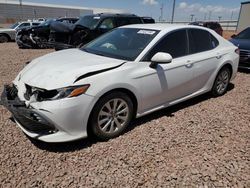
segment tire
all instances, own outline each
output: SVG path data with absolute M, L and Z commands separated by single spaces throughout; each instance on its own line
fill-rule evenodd
M 124 132 L 124 131 L 128 126 L 133 116 L 133 110 L 134 110 L 132 101 L 129 97 L 129 96 L 124 93 L 120 92 L 113 92 L 101 98 L 96 104 L 93 109 L 90 117 L 89 126 L 91 132 L 97 139 L 102 140 L 107 140 L 118 136 Z
M 4 43 L 9 41 L 9 38 L 5 35 L 0 35 L 0 43 Z
M 214 82 L 213 87 L 211 91 L 212 95 L 215 97 L 221 96 L 225 94 L 227 91 L 231 76 L 231 72 L 229 68 L 227 67 L 223 67 L 219 72 Z

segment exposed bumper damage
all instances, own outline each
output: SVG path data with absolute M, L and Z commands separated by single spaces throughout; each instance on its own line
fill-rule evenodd
M 46 101 L 38 101 L 33 94 L 28 101 L 26 98 L 30 96 L 24 96 L 25 94 L 27 95 L 29 91 L 24 89 L 21 84 L 16 87 L 6 85 L 1 96 L 0 104 L 7 108 L 11 113 L 16 123 L 21 129 L 25 134 L 32 138 L 43 141 L 48 142 L 64 142 L 76 140 L 87 137 L 87 125 L 88 119 L 82 117 L 88 117 L 90 113 L 89 106 L 93 107 L 95 101 L 93 97 L 87 95 L 83 95 L 76 98 L 62 100 Z M 20 87 L 18 91 L 18 86 Z
M 15 86 L 11 86 L 5 85 L 4 90 L 1 96 L 1 100 L 0 104 L 1 104 L 7 108 L 12 114 L 16 122 L 21 125 L 24 129 L 32 133 L 41 134 L 45 135 L 46 134 L 51 134 L 57 132 L 57 130 L 52 123 L 51 123 L 37 111 L 35 109 L 29 108 L 26 106 L 25 102 L 20 100 L 17 95 L 17 90 Z

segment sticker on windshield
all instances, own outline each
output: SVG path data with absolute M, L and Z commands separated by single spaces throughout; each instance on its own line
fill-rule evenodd
M 100 19 L 100 17 L 92 17 L 95 19 Z
M 141 34 L 152 35 L 156 32 L 155 31 L 145 30 L 141 30 L 136 33 Z

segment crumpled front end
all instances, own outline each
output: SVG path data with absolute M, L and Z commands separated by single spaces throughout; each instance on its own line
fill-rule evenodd
M 25 102 L 20 100 L 17 95 L 18 92 L 16 87 L 15 86 L 11 86 L 5 85 L 4 90 L 1 97 L 1 104 L 5 106 L 12 114 L 15 120 L 18 124 L 21 124 L 24 129 L 34 134 L 44 134 L 42 135 L 52 134 L 58 131 L 52 123 L 37 110 L 33 108 L 27 108 Z
M 50 101 L 43 100 L 39 100 L 36 95 L 37 91 L 32 88 L 27 89 L 28 86 L 21 82 L 19 82 L 18 85 L 5 85 L 1 98 L 0 104 L 6 107 L 12 114 L 15 121 L 22 131 L 30 137 L 47 142 L 64 142 L 71 141 L 87 137 L 87 126 L 88 118 L 90 113 L 89 106 L 93 106 L 94 102 L 94 98 L 90 96 L 84 95 L 70 99 L 65 99 Z

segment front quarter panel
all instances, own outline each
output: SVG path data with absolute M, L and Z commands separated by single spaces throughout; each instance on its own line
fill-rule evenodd
M 90 86 L 86 93 L 88 95 L 96 97 L 94 98 L 99 98 L 109 91 L 117 89 L 126 89 L 132 92 L 135 96 L 138 102 L 139 100 L 140 102 L 140 83 L 135 79 L 133 78 L 135 77 L 134 73 L 138 63 L 132 62 L 128 62 L 121 66 L 121 67 L 98 74 L 82 79 L 74 84 L 79 85 L 90 84 Z

